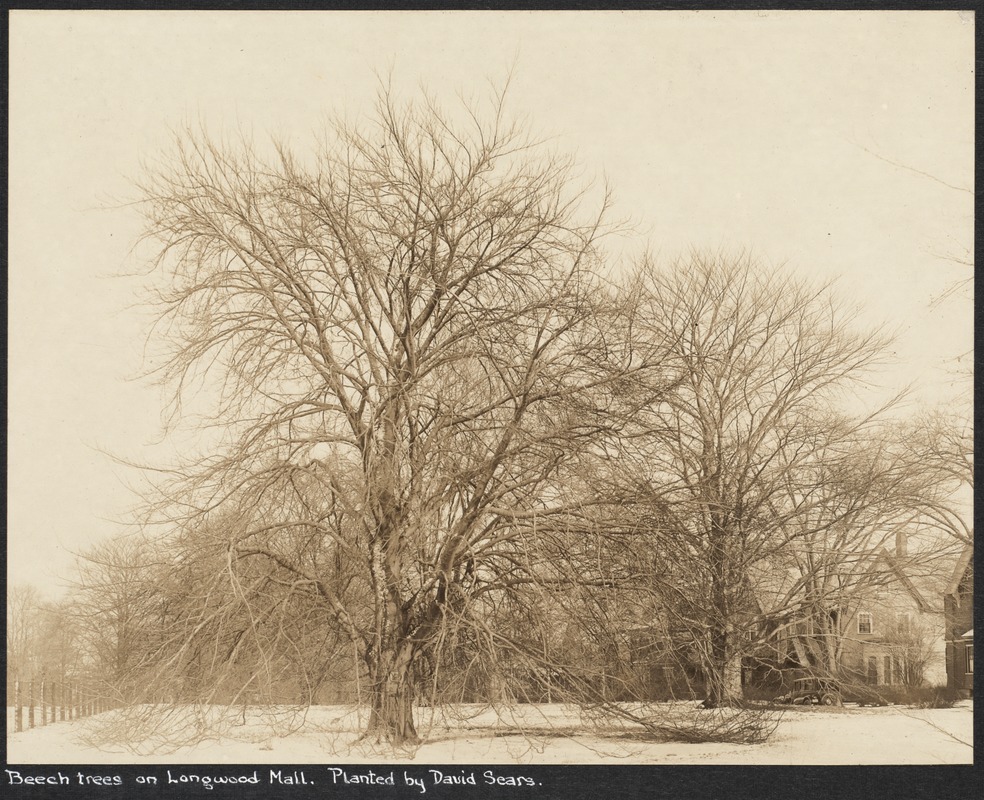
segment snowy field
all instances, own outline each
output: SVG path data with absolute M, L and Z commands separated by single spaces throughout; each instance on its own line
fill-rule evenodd
M 7 736 L 8 763 L 104 764 L 109 763 L 204 764 L 354 764 L 359 763 L 474 764 L 756 764 L 769 765 L 972 764 L 972 701 L 964 701 L 949 709 L 919 709 L 901 706 L 877 708 L 799 708 L 786 711 L 768 743 L 755 745 L 639 741 L 627 728 L 588 729 L 577 710 L 559 705 L 517 706 L 496 710 L 461 706 L 451 718 L 430 709 L 418 709 L 418 730 L 425 742 L 419 747 L 399 753 L 357 742 L 360 720 L 350 708 L 327 706 L 311 707 L 303 715 L 280 708 L 275 717 L 255 710 L 224 728 L 220 736 L 158 753 L 151 742 L 143 742 L 139 756 L 121 746 L 91 745 L 93 727 L 113 720 L 113 712 L 82 721 L 60 722 Z M 8 711 L 8 732 L 13 730 L 12 712 Z

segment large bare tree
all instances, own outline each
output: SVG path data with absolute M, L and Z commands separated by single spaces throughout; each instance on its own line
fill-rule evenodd
M 728 705 L 741 701 L 741 660 L 761 616 L 755 596 L 754 570 L 783 558 L 795 543 L 844 521 L 853 508 L 848 496 L 857 488 L 824 475 L 823 460 L 831 467 L 839 448 L 857 440 L 872 418 L 864 414 L 849 423 L 832 411 L 851 389 L 861 385 L 884 356 L 884 338 L 875 332 L 855 332 L 850 314 L 836 304 L 829 289 L 796 282 L 780 269 L 769 273 L 748 258 L 693 254 L 667 269 L 646 263 L 633 290 L 640 304 L 635 325 L 642 336 L 665 342 L 671 353 L 667 360 L 679 377 L 674 390 L 636 420 L 652 432 L 636 439 L 621 459 L 627 482 L 638 487 L 636 526 L 652 540 L 651 580 L 670 628 L 700 666 L 705 679 L 708 705 Z
M 792 491 L 801 492 L 800 484 L 816 485 L 818 501 L 795 519 L 798 536 L 760 571 L 758 598 L 771 630 L 783 630 L 783 638 L 794 646 L 798 664 L 818 674 L 838 675 L 842 670 L 844 645 L 850 637 L 849 625 L 857 613 L 883 586 L 896 586 L 941 575 L 952 558 L 952 545 L 922 524 L 922 516 L 913 501 L 914 493 L 924 493 L 930 481 L 912 462 L 897 438 L 898 422 L 887 420 L 858 427 L 849 420 L 832 427 L 833 435 L 817 445 L 813 464 Z M 848 437 L 839 433 L 846 425 L 852 430 Z
M 100 542 L 78 558 L 78 576 L 62 609 L 62 613 L 76 631 L 79 647 L 88 666 L 107 694 L 122 700 L 132 699 L 135 686 L 147 673 L 146 655 L 151 649 L 159 603 L 158 576 L 148 543 L 136 536 L 125 535 Z
M 371 707 L 367 735 L 399 744 L 417 738 L 411 711 L 419 669 L 450 619 L 463 619 L 470 603 L 540 579 L 543 565 L 532 545 L 538 521 L 567 511 L 558 487 L 575 460 L 619 424 L 617 376 L 632 363 L 627 346 L 605 319 L 608 296 L 596 276 L 603 209 L 583 219 L 584 195 L 571 191 L 571 165 L 505 121 L 499 96 L 485 116 L 466 107 L 450 115 L 428 100 L 404 106 L 383 90 L 373 118 L 359 127 L 336 125 L 313 157 L 297 156 L 282 144 L 265 160 L 247 143 L 218 143 L 201 134 L 180 136 L 174 155 L 144 183 L 149 235 L 160 241 L 157 303 L 163 313 L 153 335 L 169 347 L 161 375 L 179 414 L 182 401 L 204 386 L 194 402 L 218 432 L 208 456 L 174 471 L 155 510 L 160 518 L 191 532 L 200 524 L 222 539 L 223 564 L 244 607 L 269 606 L 270 577 L 318 602 L 323 624 L 347 637 L 364 662 Z M 210 524 L 222 512 L 231 523 Z

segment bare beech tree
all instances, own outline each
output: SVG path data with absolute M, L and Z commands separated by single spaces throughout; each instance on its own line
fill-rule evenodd
M 269 524 L 270 518 L 249 517 L 229 507 L 165 538 L 160 544 L 167 568 L 156 577 L 159 601 L 158 633 L 149 643 L 147 661 L 155 665 L 148 686 L 157 697 L 193 702 L 288 704 L 300 706 L 311 704 L 326 678 L 351 680 L 352 661 L 346 638 L 338 625 L 326 620 L 322 599 L 296 574 L 299 569 L 312 569 L 354 608 L 358 600 L 367 607 L 367 599 L 347 590 L 355 575 L 352 566 L 317 547 L 318 537 L 302 527 L 271 532 L 264 544 L 275 558 L 235 557 L 229 545 L 245 530 Z M 292 565 L 283 568 L 278 560 Z
M 926 412 L 906 426 L 904 444 L 913 474 L 922 476 L 921 482 L 914 486 L 910 500 L 912 506 L 920 512 L 922 523 L 962 543 L 973 543 L 973 522 L 970 514 L 974 487 L 974 437 L 972 415 L 965 403 L 958 402 L 951 409 Z
M 794 520 L 798 536 L 763 567 L 758 600 L 771 630 L 783 629 L 795 649 L 799 664 L 818 674 L 837 675 L 841 672 L 843 649 L 855 614 L 880 587 L 941 574 L 941 568 L 952 556 L 952 546 L 920 525 L 921 516 L 912 502 L 913 493 L 925 490 L 927 477 L 908 460 L 895 432 L 899 424 L 887 420 L 860 425 L 855 421 L 830 418 L 828 424 L 830 433 L 815 445 L 815 456 L 791 490 L 798 498 L 804 484 L 817 487 L 817 501 Z
M 7 598 L 7 683 L 9 703 L 13 704 L 15 681 L 21 680 L 22 700 L 27 700 L 28 682 L 42 680 L 63 683 L 67 680 L 82 678 L 86 663 L 79 646 L 79 633 L 69 612 L 69 601 L 44 601 L 35 586 L 21 584 L 9 587 Z
M 103 685 L 108 695 L 123 701 L 133 699 L 135 689 L 146 676 L 147 664 L 145 660 L 152 646 L 156 617 L 158 612 L 159 572 L 153 563 L 149 544 L 138 536 L 125 535 L 103 541 L 78 558 L 78 576 L 62 611 L 77 632 L 79 646 L 89 668 Z
M 40 633 L 42 625 L 43 606 L 40 594 L 36 588 L 28 584 L 14 584 L 7 587 L 6 618 L 6 653 L 8 697 L 12 697 L 13 681 L 18 678 L 25 680 L 29 679 L 35 671 L 40 670 Z
M 818 446 L 830 452 L 837 442 L 855 438 L 864 421 L 845 426 L 832 422 L 830 412 L 844 392 L 862 383 L 884 356 L 885 339 L 877 333 L 854 333 L 849 314 L 837 306 L 828 288 L 800 284 L 778 271 L 768 273 L 747 259 L 695 254 L 665 270 L 646 263 L 633 290 L 641 303 L 635 325 L 640 335 L 665 342 L 672 352 L 668 362 L 680 377 L 675 389 L 641 419 L 653 433 L 637 439 L 622 461 L 642 496 L 650 494 L 638 523 L 653 540 L 652 580 L 672 626 L 687 638 L 705 676 L 708 706 L 732 705 L 741 701 L 741 662 L 749 632 L 756 621 L 752 569 L 776 558 L 813 529 L 808 514 L 831 503 L 831 484 L 817 478 Z
M 487 118 L 465 108 L 456 120 L 429 101 L 402 107 L 384 90 L 374 119 L 359 129 L 339 124 L 313 159 L 297 157 L 284 145 L 266 162 L 247 144 L 224 145 L 197 134 L 180 137 L 175 155 L 145 183 L 149 235 L 160 240 L 160 324 L 155 331 L 171 348 L 162 376 L 176 405 L 199 386 L 214 387 L 211 417 L 222 439 L 210 457 L 174 472 L 157 515 L 189 531 L 224 509 L 234 509 L 235 524 L 224 525 L 224 567 L 245 609 L 264 604 L 258 593 L 271 575 L 317 602 L 324 626 L 341 632 L 364 660 L 371 711 L 366 735 L 398 744 L 417 738 L 411 711 L 417 669 L 444 629 L 475 598 L 539 580 L 542 565 L 526 546 L 538 520 L 566 511 L 552 488 L 575 459 L 618 424 L 616 378 L 630 364 L 627 349 L 605 323 L 607 295 L 595 275 L 601 215 L 580 219 L 584 196 L 570 192 L 570 163 L 530 141 L 521 128 L 505 123 L 500 95 Z

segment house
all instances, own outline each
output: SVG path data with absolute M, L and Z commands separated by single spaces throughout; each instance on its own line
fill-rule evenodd
M 938 593 L 939 561 L 907 553 L 905 534 L 898 535 L 894 552 L 881 547 L 864 559 L 852 561 L 847 573 L 834 566 L 813 603 L 803 599 L 795 613 L 777 616 L 772 635 L 772 656 L 760 665 L 758 672 L 763 675 L 768 660 L 785 680 L 811 674 L 832 674 L 846 682 L 885 686 L 942 684 L 946 677 L 944 608 Z
M 908 540 L 920 534 L 898 531 L 893 548 L 880 547 L 848 556 L 832 552 L 824 568 L 807 573 L 800 564 L 777 560 L 757 565 L 748 577 L 744 606 L 735 619 L 742 631 L 742 683 L 746 691 L 771 696 L 782 693 L 796 677 L 833 675 L 847 684 L 911 687 L 943 684 L 947 678 L 947 634 L 943 598 L 938 589 L 952 569 L 958 553 L 931 546 L 909 552 Z M 649 698 L 702 696 L 703 684 L 695 652 L 695 632 L 673 627 L 669 615 L 653 614 L 647 625 L 639 623 L 628 631 L 628 648 L 620 659 L 634 675 L 630 680 Z M 967 624 L 959 630 L 954 659 L 973 659 L 970 601 L 964 603 Z
M 973 627 L 973 588 L 974 580 L 973 543 L 966 545 L 959 558 L 943 595 L 945 622 L 945 647 L 946 681 L 948 689 L 963 697 L 973 697 L 973 670 L 974 662 Z
M 873 685 L 907 685 L 942 684 L 945 679 L 944 619 L 942 606 L 931 593 L 920 591 L 916 581 L 907 572 L 904 559 L 882 550 L 873 568 L 885 578 L 857 597 L 850 614 L 846 614 L 840 664 L 842 678 Z

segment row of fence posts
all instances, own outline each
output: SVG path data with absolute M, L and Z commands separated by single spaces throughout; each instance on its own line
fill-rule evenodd
M 14 687 L 15 729 L 18 733 L 25 729 L 24 712 L 27 708 L 27 727 L 32 728 L 54 723 L 58 721 L 74 720 L 105 712 L 115 707 L 108 699 L 85 685 L 73 682 L 55 681 L 42 679 L 38 681 L 32 678 L 28 682 L 16 678 Z

